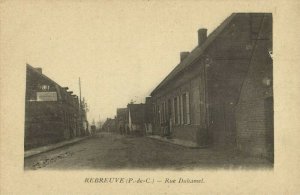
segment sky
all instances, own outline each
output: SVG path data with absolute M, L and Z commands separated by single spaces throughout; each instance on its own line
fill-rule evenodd
M 10 22 L 6 29 L 2 31 L 2 36 L 9 40 L 13 40 L 14 48 L 22 56 L 23 64 L 18 64 L 23 67 L 27 63 L 35 67 L 41 67 L 44 73 L 63 87 L 67 86 L 70 90 L 79 96 L 78 78 L 81 77 L 82 95 L 87 101 L 89 108 L 88 117 L 89 121 L 114 117 L 117 108 L 126 107 L 131 100 L 140 103 L 145 101 L 145 97 L 149 96 L 151 92 L 179 62 L 180 51 L 190 51 L 197 46 L 197 29 L 202 28 L 207 28 L 209 33 L 213 30 L 235 10 L 219 10 L 216 14 L 213 10 L 217 4 L 192 1 L 123 1 L 89 1 L 85 2 L 79 1 L 66 1 L 62 2 L 54 1 L 41 3 L 26 3 L 21 7 L 17 7 L 9 15 L 12 20 L 8 21 L 4 18 L 3 22 Z

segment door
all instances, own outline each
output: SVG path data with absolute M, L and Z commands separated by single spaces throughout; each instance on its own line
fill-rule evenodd
M 266 142 L 267 158 L 272 162 L 274 162 L 274 114 L 273 101 L 273 97 L 269 97 L 264 100 L 265 118 L 266 136 L 266 139 L 265 137 Z

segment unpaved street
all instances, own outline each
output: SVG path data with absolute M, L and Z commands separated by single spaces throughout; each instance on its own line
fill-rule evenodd
M 231 151 L 218 151 L 211 149 L 192 149 L 155 140 L 145 137 L 135 137 L 123 136 L 114 134 L 102 133 L 73 145 L 64 147 L 51 151 L 34 156 L 25 159 L 25 170 L 33 170 L 56 169 L 67 170 L 90 169 L 150 169 L 172 169 L 211 168 L 234 168 L 271 167 L 271 164 L 265 160 L 253 158 L 244 158 Z

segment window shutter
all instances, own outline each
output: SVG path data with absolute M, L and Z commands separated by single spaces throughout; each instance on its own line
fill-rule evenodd
M 176 116 L 175 115 L 175 103 L 174 99 L 176 98 L 172 98 L 172 113 L 173 119 L 173 123 L 174 125 L 176 120 L 175 119 Z
M 167 103 L 165 100 L 164 105 L 164 122 L 168 121 L 167 120 Z
M 165 106 L 165 100 L 162 105 L 163 107 L 163 123 L 165 123 L 165 117 L 166 119 L 165 114 L 166 113 Z
M 177 124 L 180 124 L 180 99 L 178 95 L 177 98 Z
M 189 92 L 187 92 L 186 95 L 186 110 L 187 124 L 190 124 L 190 103 L 189 96 Z
M 180 114 L 181 118 L 180 116 L 181 120 L 180 119 L 182 125 L 183 123 L 184 125 L 183 111 L 183 95 L 181 95 L 180 98 Z
M 158 106 L 159 110 L 158 108 L 159 118 L 159 122 L 161 125 L 162 121 L 161 108 L 161 104 L 159 104 Z

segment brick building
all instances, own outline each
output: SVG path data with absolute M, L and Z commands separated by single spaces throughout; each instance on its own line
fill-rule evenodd
M 107 119 L 102 126 L 102 131 L 107 132 L 112 132 L 116 133 L 118 132 L 117 129 L 116 118 L 112 119 L 113 118 L 107 118 Z
M 143 135 L 145 135 L 145 125 L 144 127 L 145 121 L 145 104 L 135 104 L 131 103 L 127 105 L 128 111 L 128 125 L 130 134 Z
M 153 110 L 153 106 L 151 101 L 151 97 L 146 97 L 146 102 L 144 103 L 139 104 L 135 104 L 132 102 L 128 104 L 126 108 L 118 108 L 117 110 L 116 121 L 118 130 L 120 134 L 134 134 L 141 135 L 152 134 L 152 122 L 153 116 L 152 112 Z
M 272 59 L 269 54 L 272 50 L 272 15 L 261 13 L 234 13 L 226 19 L 207 37 L 207 29 L 199 29 L 198 34 L 198 44 L 192 52 L 180 52 L 180 62 L 151 93 L 154 113 L 153 122 L 153 130 L 154 134 L 171 136 L 180 139 L 192 141 L 201 146 L 211 146 L 223 148 L 237 148 L 241 151 L 254 155 L 264 156 L 273 159 L 273 99 L 272 76 Z
M 74 92 L 68 91 L 67 87 L 64 88 L 43 74 L 41 68 L 35 68 L 27 64 L 26 71 L 26 86 L 25 109 L 25 149 L 26 149 L 58 142 L 63 140 L 72 138 L 81 135 L 81 132 L 79 120 L 79 101 L 77 96 L 72 94 Z

